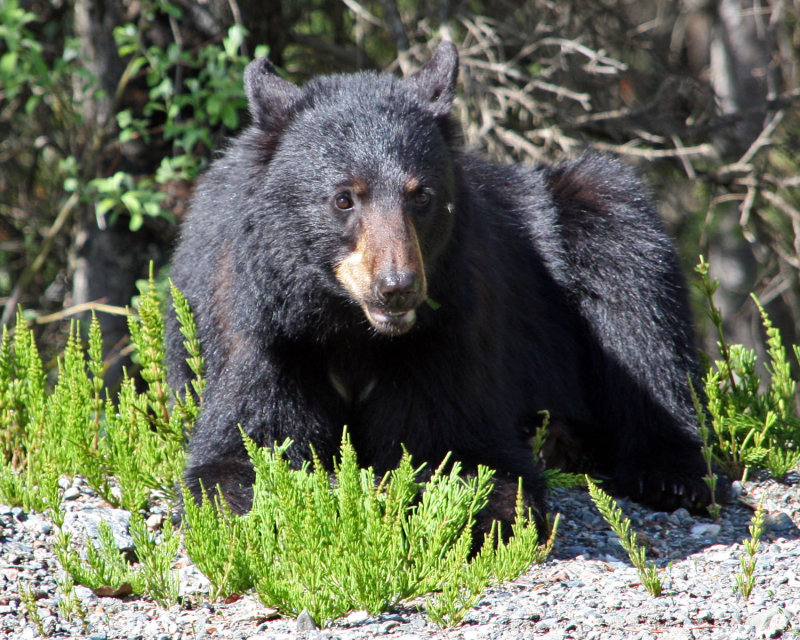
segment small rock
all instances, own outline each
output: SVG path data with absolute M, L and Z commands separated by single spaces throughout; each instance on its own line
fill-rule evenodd
M 130 519 L 130 513 L 124 510 L 100 507 L 87 507 L 73 511 L 67 511 L 64 522 L 64 529 L 75 536 L 91 539 L 95 545 L 99 547 L 99 524 L 104 521 L 109 527 L 118 548 L 122 551 L 130 551 L 134 550 L 134 544 L 128 530 Z
M 37 635 L 36 631 L 34 631 L 33 627 L 27 626 L 22 632 L 20 636 L 19 635 L 20 640 L 33 640 Z
M 296 628 L 297 632 L 307 632 L 319 629 L 318 626 L 307 610 L 303 609 L 296 619 Z
M 367 621 L 371 617 L 369 613 L 363 610 L 354 611 L 347 615 L 342 621 L 342 623 L 349 626 L 352 625 L 358 625 L 363 623 Z
M 786 616 L 775 608 L 758 614 L 751 619 L 750 624 L 760 638 L 777 638 L 781 636 L 788 626 L 789 622 Z
M 800 474 L 796 471 L 790 471 L 784 476 L 783 483 L 789 486 L 794 486 L 800 483 Z
M 701 621 L 706 623 L 710 623 L 714 621 L 714 616 L 709 610 L 703 609 L 699 609 L 696 615 L 696 620 Z
M 380 633 L 383 634 L 389 633 L 395 628 L 400 626 L 400 623 L 396 620 L 390 620 L 383 624 L 380 628 Z
M 49 637 L 53 635 L 55 631 L 57 623 L 57 618 L 51 615 L 47 615 L 41 618 L 41 632 L 45 637 Z
M 38 516 L 34 516 L 27 519 L 23 524 L 24 527 L 35 534 L 50 535 L 53 531 L 53 525 L 46 519 Z
M 692 522 L 692 518 L 690 514 L 687 509 L 681 507 L 672 512 L 669 518 L 669 522 L 677 524 L 683 524 L 687 523 Z
M 659 511 L 649 514 L 644 517 L 645 522 L 663 525 L 669 523 L 669 514 L 665 512 L 657 512 Z
M 79 488 L 73 486 L 66 489 L 63 494 L 63 500 L 74 500 L 81 496 L 81 493 Z
M 786 512 L 780 511 L 779 512 L 767 514 L 764 521 L 764 527 L 766 531 L 770 531 L 776 533 L 784 533 L 795 529 L 795 524 L 789 515 Z
M 91 589 L 82 585 L 74 585 L 74 591 L 75 595 L 82 603 L 93 602 L 97 600 L 97 596 L 93 592 Z
M 153 513 L 146 519 L 146 525 L 149 531 L 156 531 L 161 530 L 165 519 L 164 513 Z
M 718 536 L 721 530 L 721 526 L 714 523 L 699 523 L 692 526 L 690 531 L 692 536 L 714 539 Z

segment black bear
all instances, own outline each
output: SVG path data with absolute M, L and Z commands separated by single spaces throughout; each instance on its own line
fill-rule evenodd
M 615 492 L 663 509 L 698 506 L 709 500 L 688 377 L 698 373 L 686 289 L 674 252 L 644 185 L 616 160 L 591 154 L 557 167 L 499 166 L 463 150 L 450 111 L 456 85 L 458 58 L 454 45 L 444 41 L 427 64 L 405 79 L 369 72 L 315 78 L 300 88 L 281 78 L 265 58 L 249 63 L 244 80 L 252 122 L 200 180 L 174 256 L 171 275 L 195 311 L 208 380 L 200 418 L 191 436 L 185 481 L 195 496 L 218 487 L 236 512 L 249 509 L 254 478 L 238 425 L 262 447 L 291 438 L 290 459 L 297 464 L 310 458 L 312 447 L 327 465 L 336 454 L 345 424 L 362 464 L 382 472 L 395 466 L 405 445 L 416 461 L 436 465 L 450 451 L 468 469 L 482 463 L 496 469 L 499 483 L 521 481 L 541 527 L 545 510 L 543 475 L 531 452 L 530 438 L 547 410 L 566 459 L 587 460 Z M 190 378 L 180 334 L 173 317 L 168 324 L 168 354 L 173 388 L 180 390 Z

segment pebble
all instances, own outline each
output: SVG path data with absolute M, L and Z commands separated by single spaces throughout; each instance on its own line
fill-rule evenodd
M 717 523 L 679 509 L 673 513 L 655 512 L 627 500 L 617 500 L 633 529 L 647 545 L 647 560 L 657 565 L 666 595 L 657 598 L 648 596 L 627 556 L 598 514 L 584 491 L 559 489 L 551 494 L 551 510 L 563 514 L 553 554 L 543 565 L 535 566 L 516 581 L 490 588 L 457 628 L 441 631 L 420 612 L 425 601 L 407 603 L 397 610 L 376 616 L 357 610 L 321 630 L 306 612 L 296 619 L 278 618 L 249 593 L 230 603 L 210 599 L 211 586 L 181 550 L 173 565 L 180 579 L 181 604 L 166 609 L 145 598 L 100 598 L 83 586 L 74 586 L 81 613 L 67 619 L 57 606 L 62 596 L 56 581 L 64 576 L 52 547 L 57 529 L 48 516 L 0 505 L 0 638 L 35 640 L 41 631 L 30 618 L 19 592 L 20 585 L 34 595 L 43 631 L 60 640 L 364 640 L 382 635 L 401 640 L 529 640 L 745 640 L 800 637 L 800 501 L 795 470 L 784 483 L 756 478 L 741 484 L 742 501 L 727 506 Z M 127 512 L 106 508 L 84 482 L 64 482 L 62 489 L 77 488 L 79 494 L 63 504 L 75 533 L 93 538 L 99 520 L 109 520 L 119 546 L 130 545 Z M 747 600 L 734 590 L 754 505 L 762 499 L 766 517 L 754 575 L 755 587 Z M 166 505 L 155 505 L 144 517 L 154 530 L 165 524 Z
M 74 486 L 71 486 L 64 491 L 63 496 L 63 500 L 74 500 L 80 497 L 81 493 L 80 489 Z
M 789 620 L 782 612 L 776 609 L 771 609 L 753 616 L 751 623 L 751 627 L 759 638 L 777 638 L 781 636 L 789 625 Z
M 318 627 L 316 623 L 307 610 L 303 609 L 296 619 L 296 628 L 298 632 L 303 632 L 312 631 L 318 629 Z
M 771 513 L 765 516 L 764 525 L 765 530 L 777 533 L 783 533 L 798 529 L 788 514 L 783 511 L 775 513 Z
M 120 551 L 134 551 L 134 544 L 128 530 L 130 519 L 130 513 L 124 510 L 104 507 L 85 507 L 74 511 L 68 511 L 64 521 L 64 529 L 78 539 L 91 539 L 95 545 L 99 547 L 99 527 L 101 522 L 107 524 Z
M 711 539 L 715 539 L 719 534 L 721 530 L 721 526 L 714 523 L 701 523 L 692 526 L 690 530 L 692 536 L 705 537 Z

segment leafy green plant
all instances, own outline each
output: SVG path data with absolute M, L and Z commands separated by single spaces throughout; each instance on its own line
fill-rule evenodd
M 516 506 L 516 515 L 515 522 L 512 526 L 512 536 L 504 546 L 499 537 L 499 527 L 494 524 L 477 556 L 465 567 L 460 572 L 461 582 L 450 581 L 445 582 L 440 591 L 425 599 L 425 610 L 430 619 L 442 628 L 457 626 L 467 613 L 478 603 L 488 584 L 514 578 L 524 572 L 531 563 L 522 566 L 520 560 L 526 557 L 526 551 L 514 547 L 531 542 L 523 532 L 518 531 L 518 527 L 526 521 L 526 513 L 521 497 L 521 485 Z M 558 513 L 554 519 L 551 535 L 545 544 L 538 546 L 532 563 L 539 564 L 544 562 L 552 550 L 559 521 Z
M 630 520 L 625 517 L 622 511 L 610 495 L 605 492 L 586 475 L 586 480 L 591 498 L 599 512 L 620 540 L 620 544 L 627 553 L 632 563 L 636 567 L 643 585 L 649 594 L 656 597 L 662 594 L 662 585 L 657 568 L 654 564 L 645 561 L 645 548 L 637 544 L 637 533 L 630 530 Z
M 53 281 L 66 260 L 68 242 L 57 241 L 59 236 L 74 227 L 68 222 L 83 205 L 93 207 L 100 227 L 121 221 L 136 231 L 151 217 L 173 221 L 171 195 L 184 192 L 173 183 L 192 180 L 208 161 L 215 139 L 239 127 L 246 105 L 241 79 L 247 59 L 243 54 L 244 28 L 234 24 L 222 40 L 185 48 L 178 22 L 183 8 L 166 0 L 144 0 L 130 10 L 137 19 L 114 30 L 119 56 L 126 65 L 115 86 L 104 86 L 112 79 L 95 77 L 89 69 L 67 11 L 64 16 L 48 22 L 47 15 L 58 11 L 31 12 L 17 0 L 4 0 L 0 5 L 0 101 L 8 175 L 3 186 L 10 191 L 0 202 L 0 215 L 9 225 L 14 242 L 5 243 L 21 254 L 12 261 L 0 250 L 0 293 L 38 289 Z M 160 46 L 153 44 L 153 31 L 162 29 L 165 18 L 172 21 L 174 41 Z M 153 146 L 163 157 L 157 167 L 130 143 Z M 93 100 L 107 117 L 91 117 Z M 147 91 L 144 105 L 140 97 L 143 83 Z M 136 164 L 136 171 L 117 168 Z M 264 55 L 266 49 L 257 46 L 256 55 Z M 131 152 L 140 159 L 129 163 Z
M 106 216 L 109 215 L 109 223 L 113 224 L 120 213 L 125 211 L 129 219 L 129 228 L 133 231 L 140 229 L 144 223 L 145 217 L 162 217 L 174 222 L 174 218 L 169 210 L 162 207 L 162 203 L 167 199 L 167 194 L 159 189 L 159 183 L 151 177 L 137 177 L 130 173 L 118 170 L 112 176 L 95 178 L 87 183 L 87 198 L 95 203 L 95 214 L 103 227 L 106 223 Z
M 0 422 L 3 426 L 0 436 L 0 452 L 7 463 L 14 469 L 22 468 L 28 459 L 27 440 L 27 433 L 42 421 L 45 401 L 45 377 L 40 357 L 31 332 L 27 331 L 24 319 L 19 313 L 13 338 L 7 327 L 3 327 L 2 340 L 0 344 Z
M 722 509 L 721 505 L 716 502 L 716 490 L 718 478 L 713 469 L 713 448 L 710 442 L 710 431 L 707 425 L 707 416 L 705 411 L 694 387 L 691 375 L 687 374 L 696 415 L 698 416 L 698 421 L 699 431 L 702 441 L 701 453 L 706 464 L 707 472 L 704 480 L 709 490 L 711 499 L 707 507 L 707 510 L 712 519 L 716 521 L 720 516 Z
M 160 12 L 177 19 L 183 11 L 178 4 L 160 0 L 144 2 L 139 21 L 117 27 L 114 32 L 119 55 L 128 62 L 117 91 L 118 97 L 133 78 L 143 76 L 148 86 L 148 100 L 139 114 L 127 108 L 116 113 L 119 144 L 141 139 L 148 144 L 155 135 L 172 145 L 172 153 L 165 156 L 153 175 L 138 176 L 122 171 L 88 180 L 85 197 L 96 204 L 97 219 L 112 222 L 124 212 L 132 230 L 140 229 L 146 217 L 160 217 L 172 220 L 172 214 L 163 205 L 167 197 L 163 185 L 176 180 L 193 180 L 206 163 L 215 131 L 223 127 L 229 131 L 238 129 L 246 103 L 242 83 L 243 70 L 248 60 L 241 52 L 246 30 L 240 25 L 233 25 L 220 44 L 213 43 L 196 50 L 184 50 L 181 42 L 176 40 L 163 47 L 146 43 L 144 33 Z M 258 47 L 255 55 L 266 55 L 265 47 Z
M 512 578 L 547 556 L 555 538 L 539 547 L 536 530 L 519 496 L 511 538 L 495 526 L 480 545 L 472 540 L 473 525 L 491 490 L 493 473 L 482 467 L 474 477 L 462 477 L 458 462 L 442 466 L 423 484 L 407 455 L 399 467 L 376 483 L 372 470 L 359 470 L 353 448 L 346 440 L 332 478 L 317 460 L 300 471 L 291 469 L 283 456 L 289 444 L 261 450 L 247 441 L 257 474 L 254 508 L 247 517 L 233 515 L 224 504 L 196 504 L 186 496 L 185 543 L 192 558 L 213 583 L 216 596 L 254 589 L 263 602 L 291 614 L 307 608 L 318 621 L 327 621 L 352 609 L 388 610 L 399 602 L 428 594 L 426 606 L 429 616 L 443 626 L 457 624 L 489 584 Z M 56 551 L 71 581 L 110 594 L 145 594 L 166 605 L 177 600 L 177 576 L 171 567 L 180 537 L 169 526 L 157 537 L 148 532 L 138 510 L 156 494 L 172 499 L 183 467 L 183 435 L 191 430 L 203 393 L 202 360 L 194 323 L 186 300 L 173 286 L 172 295 L 195 377 L 186 393 L 172 394 L 166 383 L 163 324 L 159 294 L 152 275 L 129 317 L 129 327 L 144 385 L 140 391 L 126 375 L 115 401 L 105 396 L 100 328 L 95 318 L 88 329 L 88 345 L 83 345 L 74 324 L 51 391 L 46 388 L 42 365 L 30 331 L 20 316 L 15 332 L 6 332 L 0 347 L 0 415 L 8 427 L 0 473 L 0 499 L 50 511 L 59 527 L 63 522 L 59 477 L 81 474 L 90 486 L 112 504 L 132 511 L 130 528 L 139 561 L 133 564 L 118 550 L 108 528 L 101 526 L 99 545 L 90 544 L 82 554 L 65 531 L 57 534 Z
M 530 442 L 534 459 L 539 460 L 544 468 L 544 474 L 547 486 L 552 489 L 555 488 L 571 488 L 585 485 L 585 479 L 584 474 L 580 473 L 567 472 L 557 468 L 546 468 L 546 461 L 543 450 L 548 437 L 548 432 L 550 421 L 550 416 L 547 410 L 539 412 L 542 417 L 542 422 L 541 426 L 537 428 Z
M 163 529 L 159 540 L 148 531 L 144 520 L 137 511 L 131 514 L 129 529 L 135 545 L 137 561 L 134 565 L 118 548 L 109 526 L 104 521 L 99 524 L 97 545 L 90 542 L 86 545 L 85 558 L 81 556 L 72 541 L 71 535 L 62 530 L 57 534 L 55 548 L 59 561 L 72 580 L 105 595 L 147 594 L 163 606 L 170 606 L 177 602 L 179 593 L 178 575 L 170 569 L 178 547 L 180 537 L 169 525 Z
M 46 391 L 42 364 L 30 330 L 20 315 L 13 337 L 6 330 L 0 346 L 0 439 L 4 464 L 0 465 L 0 500 L 40 510 L 51 509 L 55 514 L 58 503 L 58 476 L 82 474 L 89 485 L 111 504 L 135 511 L 147 503 L 153 491 L 174 499 L 184 463 L 184 434 L 190 431 L 198 411 L 194 397 L 177 400 L 173 411 L 170 407 L 172 400 L 166 381 L 163 340 L 164 330 L 160 300 L 152 278 L 140 299 L 137 312 L 129 314 L 129 326 L 134 347 L 139 356 L 145 388 L 140 392 L 131 378 L 125 376 L 115 403 L 105 395 L 103 381 L 102 340 L 98 322 L 93 317 L 88 334 L 88 348 L 81 343 L 77 325 L 73 325 L 64 354 L 58 361 L 58 379 L 50 392 Z M 202 361 L 196 349 L 192 366 L 202 372 Z M 193 326 L 188 326 L 188 343 L 196 345 Z M 202 390 L 201 377 L 193 385 Z
M 763 528 L 765 515 L 763 508 L 763 497 L 751 518 L 751 523 L 748 529 L 751 536 L 742 541 L 744 551 L 740 558 L 740 562 L 741 572 L 735 575 L 736 586 L 736 590 L 747 600 L 751 594 L 755 584 L 754 575 L 757 558 L 756 555 L 760 546 L 760 538 L 763 532 Z
M 139 513 L 133 513 L 131 519 L 129 528 L 134 544 L 138 561 L 138 571 L 140 578 L 142 591 L 163 606 L 168 607 L 177 602 L 179 595 L 179 575 L 171 569 L 180 541 L 179 533 L 167 522 L 162 529 L 159 537 L 148 531 L 145 521 Z
M 270 448 L 260 448 L 245 440 L 256 470 L 253 509 L 246 517 L 234 515 L 222 504 L 206 500 L 198 506 L 188 493 L 184 496 L 186 521 L 185 541 L 188 554 L 214 585 L 218 594 L 230 594 L 254 587 L 262 603 L 294 616 L 305 609 L 320 624 L 359 608 L 375 614 L 427 593 L 438 592 L 426 607 L 433 619 L 442 624 L 455 624 L 489 583 L 514 578 L 536 561 L 543 561 L 552 546 L 552 539 L 540 549 L 535 527 L 519 498 L 513 536 L 505 543 L 495 527 L 471 560 L 472 530 L 476 516 L 485 505 L 492 485 L 492 472 L 480 467 L 475 477 L 463 478 L 458 462 L 441 465 L 425 485 L 423 494 L 409 455 L 404 456 L 399 466 L 376 483 L 372 469 L 360 469 L 352 446 L 345 435 L 332 479 L 318 460 L 300 470 L 292 470 L 284 456 L 290 442 Z
M 766 468 L 778 479 L 800 461 L 800 421 L 797 416 L 796 382 L 792 377 L 786 353 L 779 330 L 773 326 L 769 316 L 754 296 L 754 303 L 758 306 L 766 333 L 768 362 L 764 364 L 768 379 L 763 383 L 758 371 L 755 352 L 740 345 L 728 345 L 724 338 L 721 313 L 712 300 L 719 283 L 708 278 L 708 264 L 701 258 L 696 270 L 701 280 L 700 284 L 709 305 L 709 314 L 718 332 L 721 358 L 708 371 L 705 378 L 705 390 L 713 440 L 714 458 L 731 477 L 744 477 L 748 467 Z M 800 360 L 800 350 L 796 345 L 793 350 L 796 359 Z
M 97 591 L 102 589 L 106 595 L 126 595 L 131 593 L 142 594 L 141 582 L 132 571 L 129 563 L 117 546 L 109 525 L 100 521 L 98 528 L 98 546 L 89 541 L 85 549 L 87 559 L 83 559 L 73 543 L 71 534 L 61 530 L 56 537 L 55 550 L 60 563 L 76 582 Z
M 67 620 L 71 621 L 78 618 L 82 625 L 84 633 L 88 636 L 88 627 L 87 612 L 75 590 L 75 584 L 71 575 L 67 572 L 61 572 L 55 578 L 59 591 L 58 608 L 60 614 Z
M 32 588 L 18 581 L 18 592 L 26 612 L 28 618 L 35 626 L 39 635 L 46 638 L 47 634 L 44 629 L 41 616 L 39 612 L 35 594 L 33 592 Z

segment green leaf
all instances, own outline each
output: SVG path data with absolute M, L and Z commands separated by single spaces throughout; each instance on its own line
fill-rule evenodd
M 229 28 L 227 37 L 223 39 L 223 45 L 226 53 L 229 58 L 233 58 L 237 55 L 247 33 L 247 31 L 242 25 L 236 24 Z
M 110 211 L 117 205 L 117 200 L 112 198 L 103 198 L 100 202 L 96 204 L 95 211 L 96 215 L 100 217 L 104 216 Z
M 123 204 L 131 214 L 132 218 L 137 216 L 141 217 L 142 209 L 142 204 L 139 193 L 134 191 L 129 191 L 121 194 L 120 199 Z
M 19 58 L 16 51 L 9 51 L 0 57 L 0 73 L 6 76 L 11 76 L 16 70 Z
M 231 130 L 235 130 L 238 126 L 239 122 L 239 115 L 238 110 L 233 103 L 228 102 L 225 105 L 222 112 L 222 120 L 225 127 Z
M 140 230 L 144 222 L 144 217 L 140 214 L 131 214 L 129 222 L 129 229 L 134 232 Z

